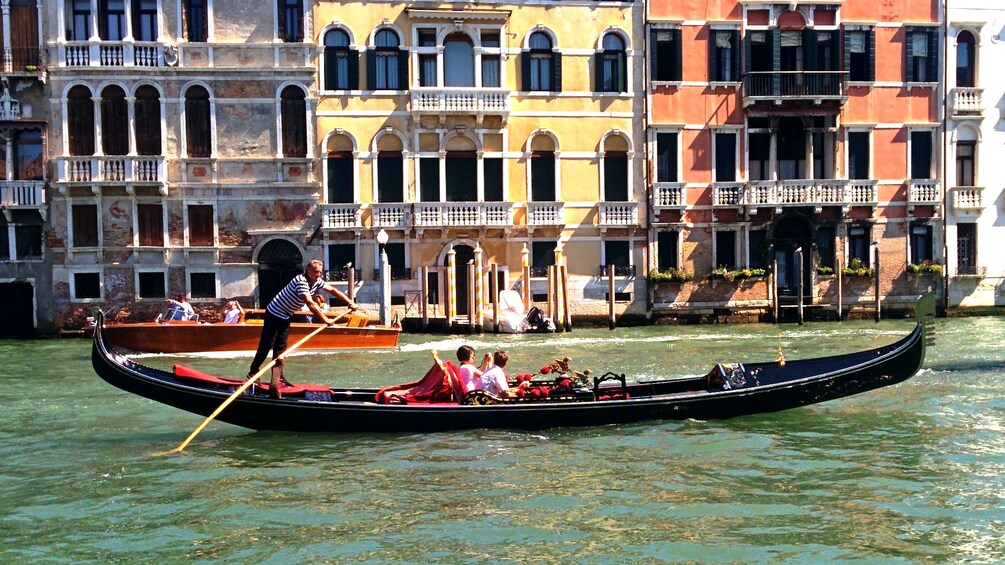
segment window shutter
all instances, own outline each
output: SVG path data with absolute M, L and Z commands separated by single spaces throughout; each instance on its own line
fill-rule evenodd
M 368 48 L 365 53 L 366 61 L 366 75 L 367 81 L 366 80 L 367 90 L 376 90 L 376 51 L 372 48 Z
M 817 32 L 811 28 L 805 28 L 802 34 L 804 59 L 803 70 L 812 71 L 820 70 L 818 67 L 818 45 Z
M 656 29 L 650 29 L 649 46 L 647 54 L 650 60 L 650 67 L 649 71 L 651 77 L 655 77 L 658 75 L 659 59 L 657 47 L 658 40 L 657 42 L 658 33 Z
M 288 37 L 286 22 L 286 0 L 277 0 L 277 37 L 284 42 L 292 39 Z
M 551 90 L 555 92 L 562 92 L 562 54 L 558 51 L 552 51 L 551 62 L 553 76 L 552 77 L 552 86 Z
M 603 51 L 598 51 L 594 57 L 594 92 L 604 92 L 604 80 L 603 73 L 604 75 L 603 62 Z
M 616 64 L 616 68 L 617 92 L 627 92 L 627 73 L 626 54 L 623 50 L 617 53 Z
M 398 54 L 398 90 L 410 90 L 409 77 L 409 52 L 406 50 L 401 50 Z
M 740 71 L 739 50 L 740 37 L 738 29 L 730 32 L 730 42 L 732 54 L 731 61 L 731 79 L 735 81 L 739 80 Z
M 359 53 L 354 49 L 350 48 L 348 54 L 348 81 L 347 88 L 351 90 L 355 90 L 359 88 Z
M 874 35 L 875 33 L 874 29 L 869 29 L 866 34 L 866 47 L 868 55 L 868 63 L 867 74 L 868 80 L 873 81 L 876 79 L 875 72 L 875 39 Z
M 906 82 L 914 82 L 916 74 L 913 63 L 914 61 L 913 36 L 915 32 L 913 30 L 909 30 L 905 35 L 906 40 L 905 47 L 905 62 L 906 76 L 905 78 Z
M 717 50 L 715 38 L 716 31 L 710 27 L 708 30 L 708 81 L 717 81 L 719 76 L 718 62 L 716 50 Z
M 527 91 L 531 90 L 531 52 L 528 50 L 522 50 L 520 55 L 521 73 L 521 90 Z
M 929 55 L 926 60 L 928 68 L 927 82 L 938 82 L 939 80 L 939 45 L 939 35 L 933 28 L 926 31 L 928 38 L 928 49 Z
M 674 29 L 672 32 L 673 43 L 674 61 L 672 81 L 678 81 L 682 80 L 682 54 L 681 29 Z
M 850 73 L 851 69 L 851 33 L 849 29 L 844 29 L 843 44 L 843 65 L 842 70 L 847 73 Z
M 331 47 L 324 47 L 324 78 L 323 89 L 328 90 L 335 90 L 337 86 L 337 57 L 335 48 Z
M 751 68 L 751 57 L 752 59 L 751 50 L 752 42 L 751 37 L 751 33 L 752 32 L 748 31 L 744 39 L 743 46 L 743 67 L 745 73 L 749 73 Z
M 781 68 L 781 58 L 780 54 L 781 46 L 781 31 L 777 28 L 771 29 L 772 53 L 772 68 L 774 72 L 772 79 L 772 93 L 778 95 L 781 90 L 781 75 L 777 73 Z

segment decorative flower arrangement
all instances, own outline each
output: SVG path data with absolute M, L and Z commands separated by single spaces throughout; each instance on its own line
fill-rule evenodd
M 647 278 L 650 283 L 671 282 L 685 282 L 693 280 L 694 276 L 694 273 L 678 268 L 676 269 L 668 269 L 661 271 L 654 269 L 650 271 Z
M 870 278 L 874 276 L 875 272 L 874 268 L 867 268 L 859 258 L 854 258 L 847 266 L 842 269 L 842 275 L 846 277 L 868 277 Z
M 591 372 L 587 369 L 582 372 L 577 372 L 570 367 L 571 360 L 568 356 L 540 368 L 538 373 L 519 373 L 514 376 L 516 389 L 515 396 L 521 399 L 544 399 L 554 395 L 570 392 L 578 385 L 588 385 Z M 551 377 L 548 381 L 537 377 L 543 376 Z
M 816 273 L 819 275 L 834 275 L 834 268 L 826 266 L 816 266 Z
M 929 260 L 926 260 L 920 263 L 914 263 L 908 264 L 906 269 L 909 274 L 918 275 L 942 275 L 944 268 L 941 264 L 935 263 Z
M 736 270 L 727 270 L 725 267 L 721 266 L 712 270 L 707 277 L 710 280 L 723 280 L 730 281 L 739 280 L 757 277 L 762 277 L 766 275 L 765 269 L 757 268 L 753 269 L 747 268 Z

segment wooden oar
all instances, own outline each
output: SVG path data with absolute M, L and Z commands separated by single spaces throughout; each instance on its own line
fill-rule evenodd
M 319 333 L 331 325 L 322 325 L 283 352 L 264 366 L 254 375 L 249 378 L 239 387 L 209 416 L 177 447 L 168 451 L 155 454 L 162 455 L 180 452 L 213 420 L 238 397 L 274 366 L 278 361 L 283 359 Z M 332 324 L 349 313 L 348 311 L 333 320 Z M 277 381 L 274 386 L 280 386 Z

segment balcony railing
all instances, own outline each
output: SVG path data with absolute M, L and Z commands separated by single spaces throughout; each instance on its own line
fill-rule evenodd
M 43 187 L 45 181 L 37 180 L 31 180 L 27 181 L 0 181 L 0 208 L 20 208 L 35 209 L 44 207 L 45 197 Z
M 632 277 L 636 276 L 636 265 L 628 265 L 626 266 L 614 266 L 614 275 L 624 277 Z M 607 276 L 607 265 L 599 265 L 599 274 L 602 278 Z
M 713 184 L 712 194 L 713 198 L 713 206 L 722 207 L 740 207 L 743 203 L 743 196 L 744 188 L 743 183 L 733 182 L 718 182 Z
M 952 110 L 952 115 L 954 118 L 967 117 L 981 117 L 984 109 L 983 98 L 983 88 L 976 88 L 969 87 L 965 88 L 954 88 L 951 90 Z
M 503 115 L 508 115 L 510 111 L 510 90 L 500 88 L 451 87 L 439 88 L 419 87 L 411 90 L 411 111 L 417 113 L 448 114 Z
M 953 187 L 953 206 L 956 211 L 965 212 L 981 212 L 985 207 L 983 200 L 984 187 L 962 186 Z
M 848 181 L 847 187 L 848 203 L 854 205 L 874 205 L 878 203 L 878 192 L 876 180 L 853 179 Z
M 412 226 L 412 219 L 411 204 L 405 203 L 387 203 L 383 204 L 371 204 L 372 226 L 376 228 L 389 228 L 406 229 Z
M 745 204 L 753 210 L 763 206 L 781 207 L 794 206 L 812 206 L 817 207 L 839 205 L 846 207 L 853 204 L 871 204 L 875 202 L 875 184 L 860 185 L 858 181 L 850 181 L 843 179 L 796 179 L 777 181 L 752 181 L 747 188 L 744 198 Z
M 2 94 L 0 94 L 0 120 L 11 121 L 20 120 L 22 115 L 20 102 L 11 96 L 8 89 L 4 86 Z
M 325 281 L 348 281 L 350 271 L 353 271 L 355 281 L 361 281 L 361 269 L 357 268 L 352 269 L 342 267 L 344 268 L 330 269 L 325 273 Z
M 674 182 L 659 182 L 653 185 L 653 205 L 654 209 L 684 209 L 686 206 L 686 201 L 685 184 Z
M 447 203 L 414 203 L 414 217 L 415 227 L 508 227 L 513 225 L 513 204 L 508 202 L 451 202 Z
M 559 226 L 564 225 L 564 203 L 560 202 L 527 202 L 527 224 L 530 226 Z
M 910 179 L 908 191 L 908 204 L 910 209 L 917 205 L 927 205 L 938 206 L 940 202 L 939 187 L 939 181 L 935 179 Z
M 115 183 L 166 183 L 166 172 L 165 159 L 160 156 L 81 156 L 79 157 L 57 157 L 57 181 L 68 183 L 88 183 L 92 182 Z
M 86 67 L 90 66 L 113 67 L 164 67 L 163 44 L 156 42 L 113 41 L 74 41 L 59 45 L 59 65 L 66 67 Z
M 599 225 L 607 227 L 622 227 L 635 226 L 639 225 L 638 212 L 638 203 L 634 202 L 598 202 L 599 210 Z
M 41 58 L 41 49 L 37 46 L 12 46 L 3 50 L 3 68 L 4 72 L 12 73 L 39 73 L 42 65 Z
M 846 97 L 845 89 L 846 73 L 841 71 L 767 71 L 765 72 L 749 72 L 743 76 L 743 97 L 746 101 L 753 102 L 760 100 L 805 100 L 818 101 L 826 99 L 843 101 Z
M 349 230 L 362 228 L 361 208 L 359 204 L 322 204 L 322 229 Z
M 410 280 L 412 277 L 412 270 L 409 268 L 390 266 L 390 270 L 391 280 Z M 374 279 L 380 281 L 380 269 L 373 269 Z

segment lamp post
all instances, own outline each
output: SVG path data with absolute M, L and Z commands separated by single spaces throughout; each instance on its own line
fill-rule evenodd
M 379 319 L 380 325 L 385 325 L 389 324 L 390 318 L 390 296 L 391 292 L 390 287 L 390 270 L 386 251 L 386 247 L 389 237 L 385 230 L 381 229 L 376 236 L 376 240 L 378 244 L 379 254 L 380 302 Z

